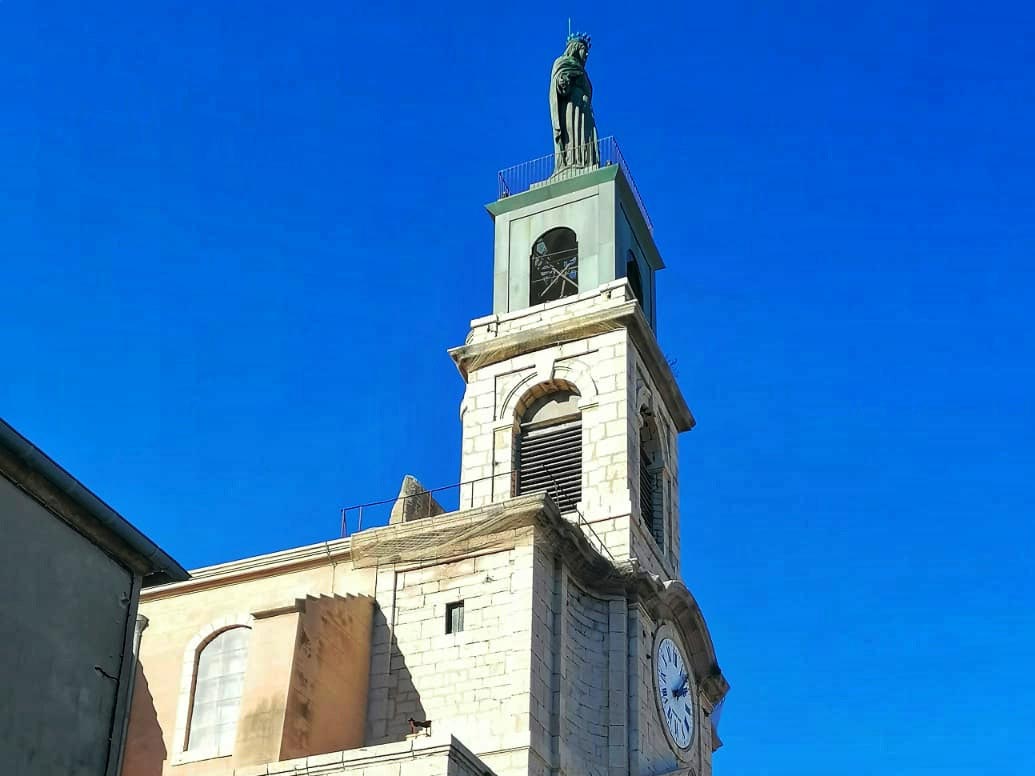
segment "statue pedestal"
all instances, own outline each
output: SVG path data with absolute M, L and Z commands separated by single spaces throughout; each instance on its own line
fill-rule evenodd
M 532 190 L 539 188 L 561 181 L 573 178 L 588 172 L 591 172 L 600 168 L 599 164 L 579 166 L 568 166 L 555 171 L 550 177 L 544 180 L 530 185 L 529 189 Z

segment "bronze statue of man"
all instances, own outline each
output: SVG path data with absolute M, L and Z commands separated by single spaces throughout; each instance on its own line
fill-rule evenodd
M 571 168 L 590 168 L 599 166 L 598 141 L 592 106 L 592 86 L 585 67 L 590 47 L 590 36 L 583 33 L 571 33 L 568 38 L 564 54 L 555 61 L 552 69 L 550 88 L 550 104 L 555 150 L 555 174 Z

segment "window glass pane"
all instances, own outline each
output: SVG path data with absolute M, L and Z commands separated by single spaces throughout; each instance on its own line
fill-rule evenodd
M 463 601 L 447 604 L 446 615 L 446 633 L 449 634 L 461 632 L 463 629 Z
M 228 754 L 232 751 L 241 699 L 250 628 L 239 627 L 224 631 L 211 640 L 202 650 L 198 659 L 188 739 L 188 751 L 212 751 L 216 754 Z

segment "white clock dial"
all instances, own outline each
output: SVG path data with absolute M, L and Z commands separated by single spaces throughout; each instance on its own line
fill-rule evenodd
M 658 695 L 659 708 L 663 722 L 673 743 L 680 749 L 688 749 L 692 742 L 695 728 L 694 707 L 694 687 L 693 678 L 680 647 L 672 637 L 665 636 L 657 641 L 655 656 L 656 684 Z

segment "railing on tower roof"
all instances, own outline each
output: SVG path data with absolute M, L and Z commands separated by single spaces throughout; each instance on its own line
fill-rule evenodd
M 595 142 L 596 152 L 583 153 L 581 157 L 595 160 L 592 165 L 580 167 L 568 167 L 557 172 L 556 154 L 547 155 L 498 171 L 498 195 L 500 199 L 522 193 L 542 185 L 568 179 L 604 167 L 616 165 L 622 170 L 649 228 L 653 233 L 653 226 L 628 165 L 621 152 L 617 141 L 612 135 Z

